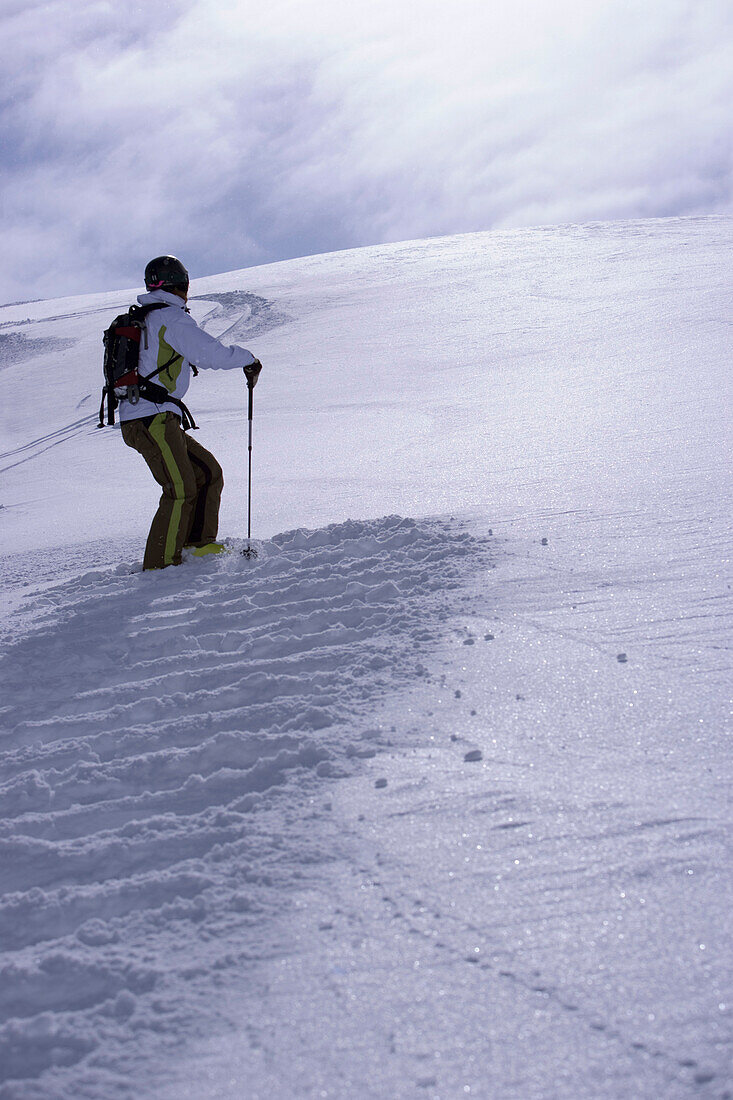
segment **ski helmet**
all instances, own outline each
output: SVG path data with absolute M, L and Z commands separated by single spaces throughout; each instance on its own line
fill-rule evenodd
M 187 289 L 189 285 L 189 276 L 187 270 L 177 258 L 172 256 L 161 256 L 152 260 L 146 265 L 144 278 L 147 290 L 163 289 L 172 290 L 179 288 Z

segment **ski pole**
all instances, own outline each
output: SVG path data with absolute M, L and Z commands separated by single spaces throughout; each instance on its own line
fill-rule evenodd
M 257 558 L 257 548 L 251 546 L 251 511 L 252 489 L 252 453 L 253 431 L 253 392 L 261 366 L 258 360 L 243 369 L 247 380 L 248 392 L 248 513 L 247 546 L 243 553 L 246 558 Z

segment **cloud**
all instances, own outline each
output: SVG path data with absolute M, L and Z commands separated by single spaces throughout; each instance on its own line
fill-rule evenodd
M 2 227 L 6 261 L 0 300 L 137 285 L 145 259 L 162 251 L 180 254 L 195 275 L 355 245 L 478 229 L 558 222 L 731 211 L 733 203 L 729 106 L 733 89 L 730 6 L 720 0 L 598 0 L 515 0 L 508 6 L 477 0 L 433 0 L 271 1 L 182 0 L 124 7 L 99 0 L 64 0 L 49 3 L 5 3 L 1 28 L 4 81 L 0 106 Z

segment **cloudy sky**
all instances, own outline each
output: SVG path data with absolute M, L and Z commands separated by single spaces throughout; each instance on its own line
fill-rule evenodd
M 590 220 L 732 212 L 733 5 L 727 0 L 329 0 L 0 0 L 2 240 L 0 302 L 138 285 L 145 261 L 157 253 L 177 253 L 196 276 L 297 256 L 360 245 L 481 229 Z

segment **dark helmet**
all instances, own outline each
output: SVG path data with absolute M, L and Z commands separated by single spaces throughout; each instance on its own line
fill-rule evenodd
M 187 270 L 177 258 L 172 256 L 161 256 L 152 260 L 146 265 L 144 278 L 147 290 L 163 289 L 172 290 L 179 288 L 187 289 L 189 285 L 189 276 Z

